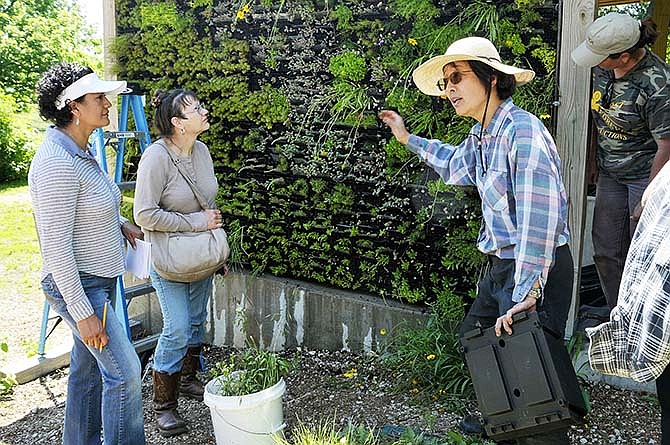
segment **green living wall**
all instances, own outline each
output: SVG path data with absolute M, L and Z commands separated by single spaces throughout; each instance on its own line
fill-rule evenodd
M 453 297 L 457 303 L 472 288 L 482 257 L 474 248 L 481 217 L 476 190 L 448 187 L 394 139 L 375 117 L 381 108 L 394 108 L 404 117 L 411 132 L 460 143 L 474 122 L 455 116 L 448 102 L 420 94 L 411 81 L 411 71 L 429 57 L 442 53 L 453 40 L 470 35 L 488 36 L 499 46 L 505 60 L 537 70 L 538 80 L 519 89 L 514 101 L 542 117 L 549 126 L 554 83 L 556 3 L 533 0 L 478 1 L 428 0 L 353 1 L 285 0 L 221 1 L 205 0 L 177 1 L 117 0 L 117 51 L 119 77 L 139 83 L 148 94 L 157 89 L 184 87 L 195 91 L 210 111 L 211 129 L 201 137 L 210 147 L 221 187 L 218 203 L 234 246 L 234 259 L 246 269 L 414 302 Z

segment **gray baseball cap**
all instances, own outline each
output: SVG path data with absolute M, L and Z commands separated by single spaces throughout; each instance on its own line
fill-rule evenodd
M 627 14 L 615 13 L 609 13 L 597 19 L 588 27 L 586 40 L 573 50 L 571 54 L 572 58 L 577 65 L 588 67 L 593 67 L 604 61 L 608 55 L 622 52 L 631 48 L 637 44 L 641 35 L 641 26 L 640 21 Z

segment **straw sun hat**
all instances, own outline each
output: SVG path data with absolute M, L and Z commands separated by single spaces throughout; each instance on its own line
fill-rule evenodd
M 444 55 L 433 57 L 414 70 L 413 79 L 420 91 L 427 95 L 436 96 L 442 96 L 446 93 L 438 88 L 437 83 L 444 78 L 443 67 L 451 62 L 477 60 L 501 72 L 512 75 L 516 78 L 517 85 L 522 85 L 531 81 L 535 75 L 534 71 L 522 69 L 502 63 L 500 56 L 496 48 L 488 39 L 479 37 L 468 37 L 456 41 L 449 46 Z

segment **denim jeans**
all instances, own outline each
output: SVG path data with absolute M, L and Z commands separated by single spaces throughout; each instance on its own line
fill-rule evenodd
M 493 326 L 499 316 L 507 311 L 514 304 L 511 299 L 514 283 L 515 260 L 505 260 L 489 255 L 479 280 L 477 296 L 463 322 L 459 331 L 461 336 L 477 327 L 486 328 Z M 571 302 L 574 269 L 572 257 L 568 245 L 556 248 L 554 263 L 549 273 L 544 288 L 543 300 L 539 301 L 537 307 L 538 315 L 543 325 L 563 337 L 569 309 Z M 504 442 L 522 445 L 566 445 L 570 444 L 566 428 L 558 431 L 516 439 L 516 442 Z M 572 363 L 557 363 L 557 366 L 572 366 Z
M 162 373 L 173 374 L 181 371 L 183 359 L 188 348 L 199 346 L 203 343 L 208 303 L 213 276 L 194 282 L 186 283 L 167 280 L 152 270 L 150 274 L 152 284 L 157 294 L 163 317 L 163 328 L 156 347 L 153 366 L 154 370 Z
M 68 312 L 66 304 L 50 273 L 42 281 L 42 288 L 51 307 L 70 327 L 73 333 L 74 343 L 71 354 L 63 435 L 63 443 L 69 445 L 94 445 L 103 444 L 145 445 L 142 402 L 140 361 L 121 323 L 109 307 L 105 329 L 110 341 L 101 351 L 95 348 L 90 348 L 83 343 L 75 321 Z M 105 302 L 113 301 L 116 288 L 116 278 L 104 278 L 80 272 L 82 286 L 97 316 L 102 320 Z M 101 426 L 104 434 L 101 443 Z
M 592 235 L 594 251 L 594 260 L 605 298 L 610 308 L 616 306 L 623 270 L 630 243 L 636 228 L 636 223 L 630 219 L 636 206 L 640 203 L 644 191 L 648 184 L 648 179 L 624 181 L 615 179 L 601 172 L 598 178 L 592 230 Z

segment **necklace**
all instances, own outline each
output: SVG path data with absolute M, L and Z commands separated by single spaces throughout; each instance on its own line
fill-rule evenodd
M 186 150 L 179 145 L 174 142 L 171 136 L 167 138 L 170 142 L 170 143 L 176 147 L 182 155 L 186 156 L 190 156 L 191 152 L 192 154 L 193 144 L 190 148 L 190 150 Z

